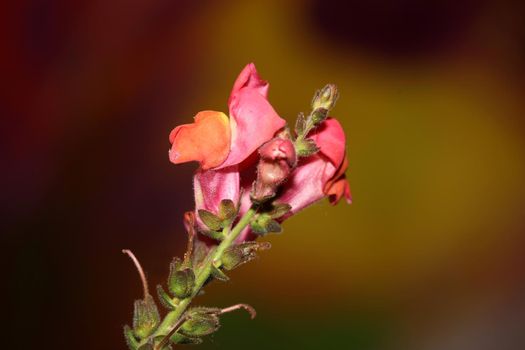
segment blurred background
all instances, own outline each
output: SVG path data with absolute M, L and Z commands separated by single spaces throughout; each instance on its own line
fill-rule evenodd
M 234 271 L 231 283 L 211 285 L 197 303 L 219 307 L 247 301 L 260 312 L 253 322 L 242 312 L 225 315 L 222 329 L 201 345 L 199 349 L 312 349 L 525 350 L 525 84 L 525 7 L 521 1 L 429 0 L 191 1 L 161 0 L 68 1 L 24 0 L 4 4 L 0 14 L 1 124 L 2 186 L 1 209 L 4 307 L 3 347 L 13 349 L 125 349 L 121 326 L 131 322 L 133 300 L 141 297 L 141 286 L 134 267 L 120 249 L 131 248 L 146 268 L 151 286 L 165 282 L 170 259 L 184 252 L 183 212 L 193 207 L 191 176 L 196 164 L 173 166 L 168 160 L 168 134 L 175 125 L 190 122 L 198 110 L 210 109 L 225 111 L 232 83 L 245 64 L 254 61 L 262 77 L 271 83 L 270 100 L 280 115 L 292 122 L 299 111 L 308 111 L 312 93 L 329 81 L 338 84 L 342 96 L 333 112 L 347 132 L 353 205 L 320 203 L 286 222 L 284 234 L 269 237 L 274 247 L 255 262 Z

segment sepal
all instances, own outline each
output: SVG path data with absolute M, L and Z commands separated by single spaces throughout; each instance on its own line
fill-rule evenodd
M 291 211 L 292 208 L 290 204 L 285 203 L 273 203 L 271 209 L 266 213 L 272 217 L 270 218 L 276 219 L 281 217 L 287 214 Z
M 213 231 L 217 231 L 221 230 L 222 226 L 222 220 L 216 215 L 211 212 L 204 209 L 199 209 L 198 212 L 199 216 L 201 220 L 209 229 Z
M 238 211 L 233 201 L 229 199 L 222 199 L 219 205 L 219 218 L 223 221 L 223 225 L 231 223 L 236 216 Z
M 225 250 L 221 262 L 224 269 L 228 270 L 232 270 L 237 267 L 252 260 L 256 258 L 257 256 L 256 252 L 259 250 L 268 250 L 272 245 L 268 242 L 245 242 L 240 244 L 232 246 Z
M 225 237 L 222 231 L 213 231 L 209 230 L 211 231 L 200 231 L 201 235 L 202 233 L 203 235 L 218 241 L 222 241 Z
M 222 271 L 218 268 L 213 265 L 211 267 L 211 273 L 212 277 L 218 280 L 225 282 L 229 280 L 229 277 Z
M 321 107 L 314 110 L 313 111 L 311 115 L 311 121 L 313 125 L 318 125 L 327 119 L 329 110 Z
M 136 300 L 134 304 L 134 309 L 133 328 L 135 336 L 141 339 L 145 339 L 155 331 L 160 322 L 160 316 L 156 305 L 151 295 L 146 295 L 143 300 Z
M 162 305 L 169 310 L 174 310 L 177 306 L 169 295 L 163 288 L 161 285 L 157 285 L 157 292 L 159 300 Z
M 132 329 L 127 325 L 125 325 L 124 328 L 124 334 L 126 341 L 127 344 L 130 350 L 137 350 L 139 344 L 134 334 Z
M 316 153 L 320 150 L 318 146 L 316 144 L 314 140 L 310 139 L 298 139 L 295 143 L 295 148 L 296 152 L 299 157 L 307 157 L 312 155 Z
M 271 215 L 264 213 L 260 213 L 262 214 L 257 215 L 255 219 L 250 223 L 250 227 L 252 231 L 256 234 L 260 235 L 264 235 L 268 233 L 278 233 L 282 232 L 282 227 L 277 221 L 273 219 Z
M 210 308 L 193 308 L 188 311 L 187 317 L 187 321 L 185 321 L 181 327 L 178 332 L 185 336 L 190 337 L 200 337 L 208 335 L 217 331 L 220 326 L 220 321 L 218 315 L 221 310 Z
M 177 332 L 173 334 L 170 338 L 170 342 L 174 344 L 178 344 L 197 345 L 202 343 L 204 341 L 200 338 L 194 338 L 185 336 Z
M 303 113 L 299 113 L 298 118 L 297 116 L 295 127 L 295 131 L 297 135 L 301 135 L 305 132 L 306 128 L 306 121 L 305 117 Z
M 182 299 L 187 297 L 192 294 L 195 283 L 195 275 L 192 269 L 183 267 L 181 263 L 180 259 L 176 258 L 170 263 L 170 271 L 168 279 L 168 287 L 171 293 L 176 297 Z
M 152 342 L 147 342 L 149 343 L 146 343 L 140 346 L 139 347 L 137 350 L 154 350 L 154 346 Z

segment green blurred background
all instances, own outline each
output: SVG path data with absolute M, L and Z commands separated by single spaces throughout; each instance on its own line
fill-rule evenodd
M 262 77 L 271 83 L 270 100 L 280 115 L 292 122 L 298 112 L 308 110 L 312 93 L 329 81 L 337 84 L 342 95 L 333 113 L 341 121 L 348 137 L 349 175 L 354 201 L 351 206 L 318 204 L 285 222 L 285 234 L 268 237 L 274 247 L 258 260 L 235 271 L 227 284 L 214 283 L 196 303 L 222 307 L 247 301 L 260 312 L 253 322 L 243 313 L 225 315 L 222 330 L 207 339 L 200 349 L 429 349 L 512 349 L 525 349 L 525 144 L 524 94 L 525 50 L 525 7 L 521 1 L 418 0 L 326 1 L 176 1 L 172 0 L 66 1 L 24 0 L 10 3 L 1 14 L 2 62 L 1 138 L 3 165 L 2 226 L 7 322 L 3 341 L 6 348 L 79 349 L 125 349 L 121 326 L 131 322 L 133 300 L 142 295 L 135 269 L 119 249 L 133 249 L 147 271 L 151 285 L 164 282 L 171 257 L 183 253 L 185 241 L 181 215 L 193 206 L 191 179 L 195 164 L 175 166 L 168 162 L 168 133 L 203 109 L 227 110 L 227 100 L 233 81 L 245 64 L 254 61 Z

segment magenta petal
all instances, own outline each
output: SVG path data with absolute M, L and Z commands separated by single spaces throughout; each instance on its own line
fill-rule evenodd
M 286 121 L 277 114 L 266 98 L 269 84 L 261 80 L 253 64 L 248 64 L 238 77 L 234 85 L 229 101 L 230 124 L 231 130 L 231 145 L 230 152 L 227 158 L 217 169 L 233 165 L 238 164 L 244 160 L 260 146 L 267 141 L 271 139 L 278 130 L 285 126 Z
M 257 72 L 254 64 L 249 62 L 241 72 L 234 83 L 228 102 L 229 105 L 231 105 L 233 99 L 236 94 L 242 89 L 248 87 L 258 91 L 262 96 L 266 98 L 268 94 L 269 83 L 261 79 Z
M 291 178 L 284 185 L 282 189 L 282 193 L 278 201 L 292 206 L 291 214 L 294 214 L 306 207 L 325 197 L 326 195 L 323 190 L 325 183 L 335 174 L 336 170 L 332 163 L 328 161 L 322 156 L 315 155 L 307 159 L 307 162 L 300 164 L 295 170 Z
M 240 187 L 239 176 L 237 166 L 230 167 L 218 170 L 199 170 L 194 177 L 194 185 L 195 203 L 196 211 L 203 209 L 216 213 L 218 212 L 220 202 L 224 199 L 229 199 L 238 204 Z M 204 227 L 197 214 L 197 223 L 202 229 Z
M 335 118 L 329 118 L 323 122 L 319 128 L 314 130 L 311 135 L 312 139 L 316 142 L 316 145 L 320 148 L 320 152 L 328 158 L 333 164 L 337 168 L 341 165 L 345 157 L 345 145 L 346 143 L 344 131 L 340 123 Z

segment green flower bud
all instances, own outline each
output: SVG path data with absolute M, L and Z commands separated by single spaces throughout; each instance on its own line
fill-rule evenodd
M 329 111 L 334 107 L 339 95 L 337 88 L 334 84 L 327 84 L 325 87 L 317 91 L 312 101 L 312 110 L 316 110 L 320 107 Z
M 172 294 L 176 297 L 182 299 L 187 297 L 192 294 L 195 282 L 195 275 L 192 269 L 188 268 L 182 268 L 181 264 L 179 259 L 174 259 L 170 265 L 170 273 L 168 279 L 168 287 Z
M 188 320 L 184 322 L 179 331 L 183 335 L 189 337 L 199 337 L 203 336 L 208 335 L 219 329 L 220 323 L 218 315 L 218 312 L 211 311 L 205 308 L 196 308 L 188 311 Z
M 256 258 L 257 256 L 256 252 L 259 250 L 265 250 L 270 248 L 271 246 L 269 242 L 245 242 L 240 244 L 232 246 L 225 250 L 223 254 L 222 260 L 222 266 L 227 270 L 231 270 L 239 266 Z
M 158 310 L 156 305 L 153 299 L 150 295 L 147 295 L 144 300 L 136 300 L 134 304 L 134 310 L 133 327 L 134 333 L 137 337 L 141 339 L 145 339 L 155 331 L 160 322 L 160 318 Z
M 268 214 L 264 213 L 260 213 L 262 214 L 257 215 L 255 219 L 249 224 L 253 232 L 260 235 L 263 235 L 267 233 L 278 233 L 282 232 L 281 225 Z
M 328 116 L 328 109 L 322 108 L 317 108 L 312 112 L 311 117 L 312 123 L 315 125 L 317 125 L 324 121 Z

